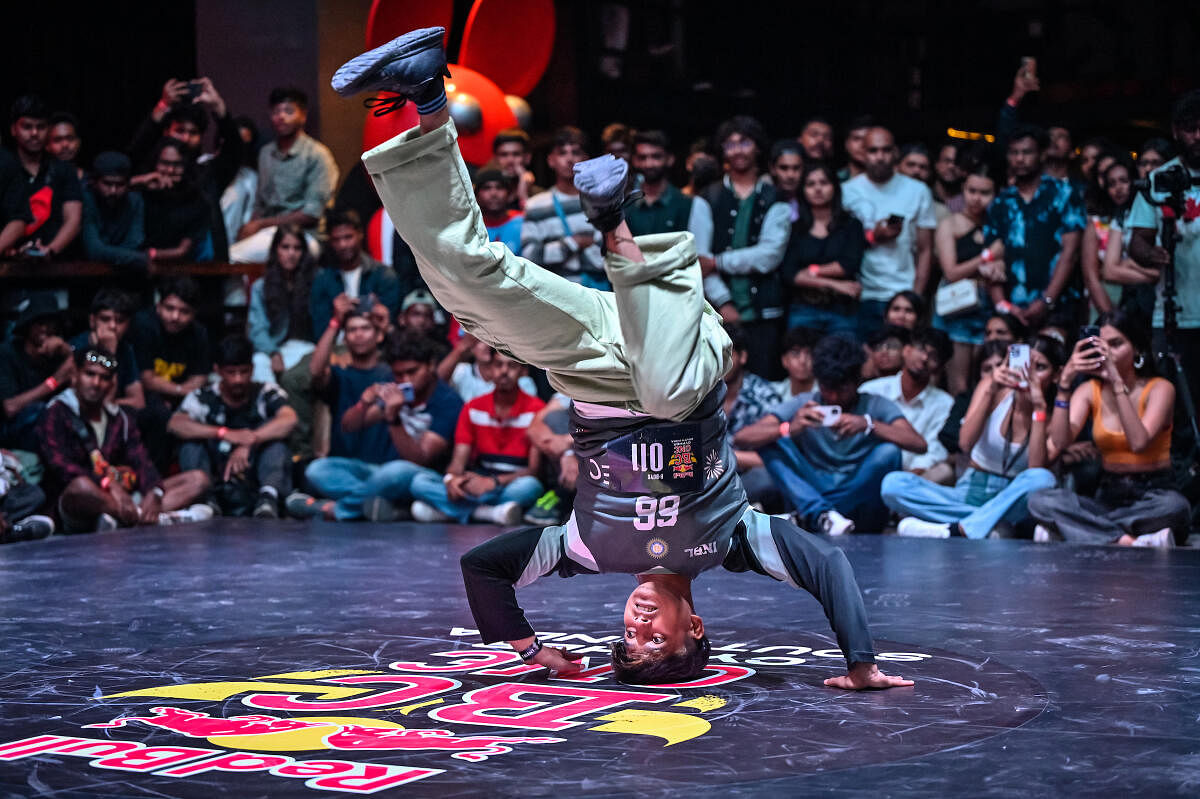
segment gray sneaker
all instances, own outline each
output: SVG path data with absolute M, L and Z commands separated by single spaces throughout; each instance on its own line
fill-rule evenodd
M 368 521 L 384 523 L 411 519 L 412 517 L 407 508 L 403 508 L 396 503 L 384 497 L 375 496 L 367 499 L 363 504 L 363 514 Z
M 386 110 L 397 110 L 405 100 L 414 100 L 419 106 L 437 98 L 443 91 L 442 77 L 450 77 L 443 45 L 445 30 L 442 26 L 411 31 L 385 44 L 359 55 L 342 65 L 332 77 L 331 86 L 341 96 L 348 97 L 361 92 L 387 91 L 396 93 L 403 97 Z
M 628 164 L 625 160 L 608 154 L 574 164 L 574 185 L 580 192 L 581 205 L 589 222 L 604 234 L 617 227 L 623 219 L 623 207 L 635 201 L 643 195 L 639 188 L 627 194 Z
M 55 532 L 55 523 L 51 517 L 43 515 L 30 515 L 11 525 L 8 535 L 0 534 L 0 543 L 8 543 L 35 540 L 47 537 Z

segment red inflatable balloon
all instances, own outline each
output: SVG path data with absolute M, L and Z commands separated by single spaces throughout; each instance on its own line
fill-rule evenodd
M 415 105 L 409 101 L 400 110 L 380 116 L 375 116 L 373 112 L 368 109 L 363 134 L 363 148 L 364 152 L 375 147 L 393 137 L 418 124 L 418 117 Z M 391 96 L 387 92 L 378 96 Z
M 453 77 L 446 80 L 446 89 L 448 97 L 452 102 L 456 93 L 463 93 L 471 96 L 477 101 L 482 112 L 483 123 L 480 131 L 471 134 L 459 129 L 459 145 L 465 160 L 473 165 L 482 165 L 492 158 L 492 140 L 501 129 L 516 126 L 516 118 L 505 100 L 504 93 L 493 81 L 476 71 L 458 64 L 452 64 L 448 66 Z
M 528 94 L 538 83 L 550 60 L 555 36 L 555 10 L 553 0 L 475 0 L 466 23 L 458 61 L 488 76 L 506 93 L 521 96 Z
M 440 26 L 450 30 L 453 18 L 453 0 L 374 0 L 368 16 L 366 32 L 366 41 L 368 49 L 379 46 L 408 31 L 419 28 Z

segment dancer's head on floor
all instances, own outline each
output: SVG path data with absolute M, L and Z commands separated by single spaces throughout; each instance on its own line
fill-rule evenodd
M 617 680 L 630 684 L 654 684 L 683 682 L 696 678 L 707 665 L 710 649 L 702 618 L 694 613 L 689 578 L 672 574 L 638 576 L 639 583 L 626 600 L 623 615 L 623 639 L 612 645 L 612 669 Z

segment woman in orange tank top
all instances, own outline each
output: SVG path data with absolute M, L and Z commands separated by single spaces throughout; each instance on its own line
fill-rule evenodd
M 1149 339 L 1149 325 L 1118 310 L 1102 313 L 1096 322 L 1100 333 L 1080 340 L 1061 375 L 1049 428 L 1051 439 L 1059 450 L 1071 445 L 1090 418 L 1094 443 L 1101 453 L 1103 469 L 1096 495 L 1090 499 L 1061 488 L 1035 493 L 1028 501 L 1030 515 L 1040 523 L 1034 538 L 1047 541 L 1057 537 L 1075 543 L 1168 547 L 1187 536 L 1191 510 L 1185 498 L 1176 491 L 1170 467 L 1170 446 L 1175 397 L 1175 387 L 1168 381 L 1154 376 Z M 1076 386 L 1075 379 L 1082 376 L 1091 378 Z

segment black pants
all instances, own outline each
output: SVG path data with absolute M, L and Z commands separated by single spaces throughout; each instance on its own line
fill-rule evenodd
M 771 381 L 782 379 L 785 375 L 782 365 L 780 349 L 784 320 L 777 319 L 742 322 L 741 327 L 746 336 L 748 345 L 748 357 L 746 369 Z
M 274 489 L 277 498 L 281 499 L 291 492 L 291 453 L 283 441 L 273 441 L 253 448 L 248 469 L 240 478 L 232 477 L 227 483 L 223 479 L 229 453 L 221 451 L 218 441 L 187 441 L 180 447 L 179 461 L 181 470 L 200 469 L 212 478 L 214 497 L 225 514 L 233 516 L 246 516 L 252 512 L 260 490 L 268 487 Z

